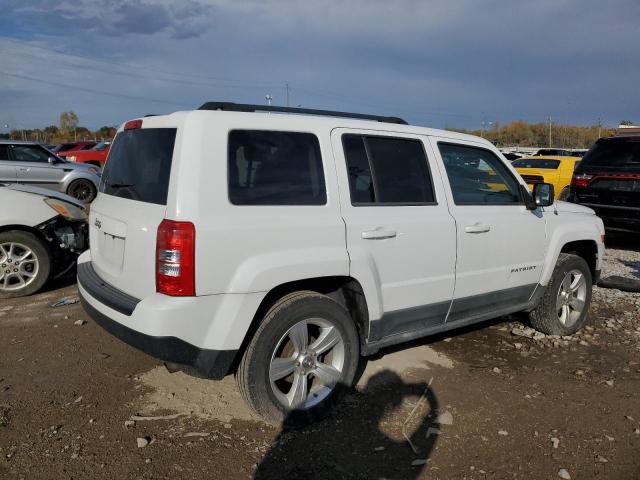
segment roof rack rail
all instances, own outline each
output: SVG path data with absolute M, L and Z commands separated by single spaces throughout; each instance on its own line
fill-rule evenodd
M 248 104 L 241 104 L 230 102 L 207 102 L 198 108 L 198 110 L 215 110 L 241 112 L 256 112 L 260 111 L 267 112 L 302 114 L 348 118 L 379 121 L 378 122 L 401 124 L 406 125 L 409 124 L 402 118 L 390 116 L 383 116 L 336 111 L 300 108 L 275 106 L 271 106 Z

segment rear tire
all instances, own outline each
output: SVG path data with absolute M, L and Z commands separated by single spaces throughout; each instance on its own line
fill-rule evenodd
M 45 284 L 50 276 L 51 266 L 50 254 L 44 242 L 30 232 L 15 230 L 0 233 L 0 299 L 14 298 L 31 295 L 41 289 Z
M 67 194 L 75 198 L 80 201 L 85 203 L 89 203 L 93 201 L 97 194 L 97 190 L 95 186 L 91 181 L 87 179 L 82 178 L 72 181 L 67 189 Z
M 243 355 L 236 376 L 240 391 L 249 406 L 265 420 L 276 423 L 297 424 L 307 423 L 321 416 L 352 386 L 359 361 L 359 337 L 351 317 L 343 306 L 326 296 L 310 291 L 302 291 L 286 295 L 275 303 L 264 317 Z
M 589 266 L 583 258 L 576 255 L 561 253 L 548 286 L 538 306 L 530 314 L 530 321 L 533 328 L 548 335 L 572 335 L 584 326 L 586 322 L 592 295 L 592 276 Z

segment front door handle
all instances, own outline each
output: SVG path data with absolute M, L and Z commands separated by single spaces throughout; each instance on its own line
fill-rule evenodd
M 483 233 L 489 232 L 492 228 L 488 225 L 481 224 L 477 223 L 478 224 L 470 225 L 465 227 L 465 232 L 468 233 L 474 234 Z
M 20 171 L 24 171 L 29 172 L 30 170 L 30 168 L 20 167 L 19 169 Z
M 372 240 L 395 238 L 398 233 L 394 230 L 390 230 L 381 228 L 377 228 L 377 229 L 365 231 L 362 232 L 362 239 L 374 239 Z

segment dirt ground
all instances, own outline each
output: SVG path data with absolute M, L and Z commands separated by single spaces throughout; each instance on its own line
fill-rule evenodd
M 213 478 L 228 479 L 265 478 L 383 478 L 550 479 L 565 478 L 640 479 L 640 294 L 595 288 L 589 326 L 573 338 L 534 337 L 518 317 L 504 318 L 386 352 L 370 361 L 356 389 L 325 420 L 302 429 L 289 430 L 261 423 L 243 406 L 232 377 L 216 383 L 170 372 L 159 362 L 111 337 L 88 318 L 78 304 L 53 308 L 48 306 L 61 298 L 78 294 L 73 283 L 30 298 L 0 302 L 0 478 L 36 479 Z M 640 279 L 640 253 L 626 248 L 608 251 L 606 271 Z

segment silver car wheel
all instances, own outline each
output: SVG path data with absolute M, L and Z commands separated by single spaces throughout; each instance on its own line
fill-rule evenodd
M 30 248 L 23 244 L 15 242 L 5 242 L 0 245 L 0 291 L 8 292 L 20 290 L 31 284 L 37 277 L 39 270 L 39 261 L 36 255 Z
M 342 376 L 345 358 L 345 345 L 344 340 L 338 328 L 326 320 L 318 318 L 310 318 L 296 323 L 282 336 L 272 354 L 269 370 L 271 388 L 279 402 L 288 410 L 306 410 L 322 402 L 336 387 Z
M 575 269 L 566 273 L 566 274 L 560 285 L 556 302 L 556 309 L 560 323 L 566 327 L 570 327 L 576 323 L 584 310 L 587 293 L 587 284 L 584 275 L 581 271 Z

